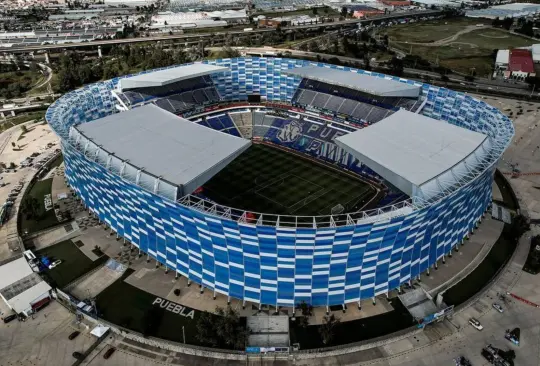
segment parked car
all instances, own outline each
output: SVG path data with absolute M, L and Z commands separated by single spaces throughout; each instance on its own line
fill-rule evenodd
M 62 263 L 62 260 L 57 260 L 53 262 L 49 265 L 49 269 L 50 269 L 54 268 Z
M 80 331 L 75 331 L 73 332 L 69 335 L 68 339 L 71 340 L 75 339 L 80 333 Z
M 473 326 L 476 329 L 480 331 L 483 330 L 483 326 L 481 324 L 478 320 L 474 318 L 470 318 L 469 320 L 469 324 Z
M 17 315 L 16 314 L 12 314 L 12 315 L 7 316 L 3 318 L 4 323 L 8 323 L 12 321 L 17 318 Z
M 115 347 L 111 347 L 104 353 L 103 358 L 106 359 L 110 358 L 115 351 L 116 349 Z
M 504 311 L 504 309 L 497 303 L 493 303 L 492 306 L 494 309 L 501 313 L 505 312 Z
M 515 328 L 512 330 L 506 330 L 505 334 L 505 338 L 514 344 L 519 346 L 520 342 L 520 328 Z
M 84 355 L 80 352 L 73 352 L 72 356 L 76 359 L 78 360 L 82 360 L 84 359 Z

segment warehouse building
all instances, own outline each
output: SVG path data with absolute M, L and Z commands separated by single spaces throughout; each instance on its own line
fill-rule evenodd
M 17 314 L 22 314 L 28 316 L 50 302 L 51 296 L 51 287 L 35 272 L 31 268 L 26 259 L 23 257 L 0 266 L 0 296 L 7 306 Z

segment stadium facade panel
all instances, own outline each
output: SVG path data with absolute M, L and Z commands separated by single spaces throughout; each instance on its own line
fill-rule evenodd
M 193 281 L 218 293 L 256 303 L 284 306 L 292 306 L 303 301 L 318 306 L 355 302 L 388 292 L 419 275 L 448 253 L 472 231 L 490 204 L 494 167 L 500 156 L 493 156 L 493 162 L 462 185 L 432 204 L 414 210 L 406 215 L 357 222 L 353 225 L 317 228 L 268 226 L 245 223 L 200 211 L 165 198 L 121 177 L 119 170 L 96 161 L 78 147 L 69 137 L 69 128 L 76 124 L 90 122 L 115 112 L 115 100 L 111 93 L 120 79 L 113 79 L 66 94 L 51 106 L 46 115 L 47 121 L 61 138 L 68 181 L 86 205 L 117 233 L 152 258 Z M 305 61 L 274 58 L 239 58 L 208 62 L 216 65 L 228 67 L 232 72 L 212 76 L 221 96 L 225 100 L 246 100 L 249 94 L 260 93 L 264 100 L 290 102 L 301 80 L 281 73 L 286 69 L 310 65 L 326 66 Z M 513 135 L 512 123 L 495 108 L 464 94 L 424 84 L 421 92 L 426 101 L 421 114 L 490 135 L 504 150 Z

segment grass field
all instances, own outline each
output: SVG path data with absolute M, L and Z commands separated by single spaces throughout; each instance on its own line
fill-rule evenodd
M 487 20 L 467 18 L 457 18 L 453 19 L 447 19 L 397 25 L 387 28 L 385 31 L 391 41 L 416 42 L 427 43 L 441 40 L 451 36 L 469 26 L 473 26 L 477 24 L 491 24 Z
M 50 270 L 47 270 L 43 273 L 47 274 L 57 287 L 62 288 L 79 277 L 95 268 L 106 261 L 109 257 L 103 256 L 94 261 L 93 261 L 80 251 L 74 243 L 70 239 L 56 244 L 37 251 L 37 254 L 41 256 L 46 256 L 50 258 L 51 262 L 57 260 L 62 260 L 61 264 Z
M 185 316 L 168 311 L 153 304 L 156 298 L 156 296 L 135 287 L 123 281 L 134 271 L 129 268 L 124 275 L 103 291 L 97 295 L 96 301 L 98 312 L 103 319 L 140 333 L 147 333 L 147 335 L 182 343 L 184 330 L 186 344 L 203 345 L 196 339 L 197 329 L 196 324 L 201 312 L 196 310 L 193 315 L 193 319 Z M 181 313 L 188 314 L 192 309 L 187 308 Z M 154 324 L 151 328 L 146 323 L 150 321 Z M 152 319 L 149 319 L 149 314 L 152 314 Z
M 204 194 L 209 198 L 221 204 L 249 211 L 285 215 L 325 215 L 330 214 L 333 207 L 339 204 L 343 205 L 346 211 L 359 210 L 376 194 L 376 190 L 368 184 L 342 172 L 287 152 L 265 145 L 255 144 L 204 185 Z
M 44 199 L 45 195 L 51 194 L 52 184 L 52 178 L 40 181 L 37 181 L 23 199 L 24 201 L 28 198 L 36 198 L 38 206 L 36 211 L 37 217 L 28 217 L 25 213 L 21 211 L 20 218 L 21 231 L 25 234 L 31 234 L 36 232 L 56 225 L 59 223 L 52 208 L 47 211 L 45 210 Z
M 461 19 L 450 20 L 434 22 L 427 22 L 394 26 L 385 30 L 389 37 L 391 46 L 424 58 L 432 62 L 436 62 L 440 65 L 462 73 L 470 73 L 472 68 L 476 70 L 476 75 L 485 77 L 492 72 L 494 61 L 492 54 L 495 49 L 505 49 L 532 45 L 534 41 L 530 39 L 509 33 L 500 29 L 489 28 L 475 29 L 468 33 L 461 34 L 456 39 L 442 45 L 434 46 L 417 45 L 409 43 L 430 43 L 443 40 L 454 35 L 458 32 L 464 30 L 466 26 L 483 23 L 476 19 L 469 20 Z

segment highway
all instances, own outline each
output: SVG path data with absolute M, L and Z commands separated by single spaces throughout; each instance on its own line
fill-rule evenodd
M 26 46 L 0 47 L 0 52 L 8 54 L 11 53 L 21 53 L 35 51 L 60 50 L 109 45 L 138 43 L 147 42 L 182 40 L 193 38 L 205 38 L 228 34 L 237 35 L 241 34 L 275 32 L 275 28 L 267 28 L 263 29 L 256 29 L 247 32 L 241 31 L 234 31 L 228 32 L 225 30 L 221 32 L 211 33 L 193 33 L 173 35 L 165 35 L 137 38 L 89 41 L 90 42 L 77 42 L 71 43 L 43 45 L 39 44 Z M 375 22 L 381 22 L 387 20 L 413 17 L 432 16 L 441 14 L 441 11 L 429 10 L 423 11 L 407 12 L 376 16 L 362 20 L 357 19 L 315 24 L 303 25 L 288 27 L 283 27 L 282 31 L 303 29 L 322 28 L 353 26 L 360 24 Z

